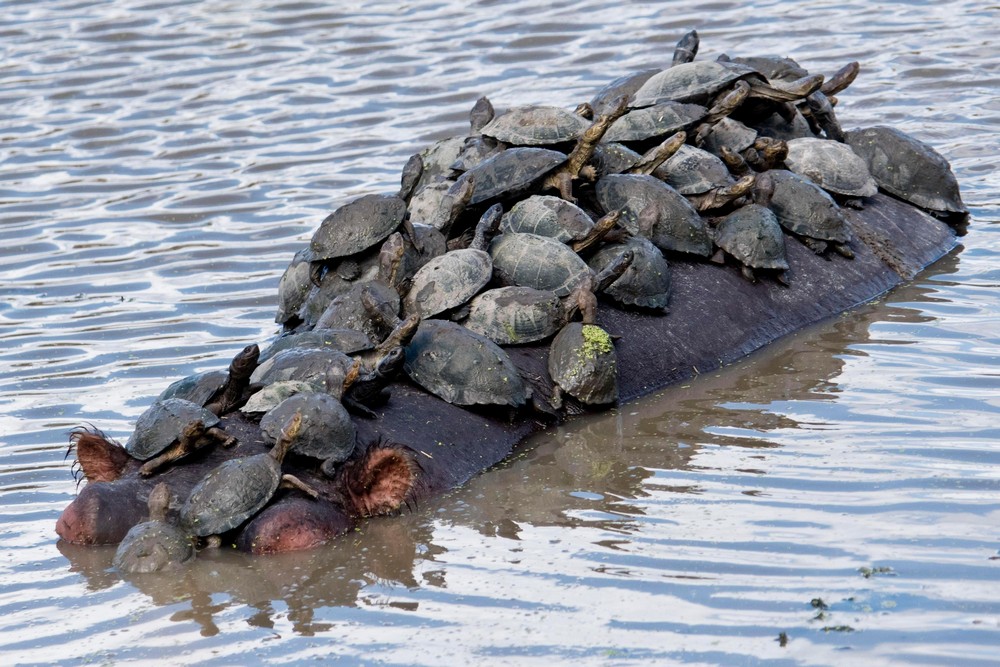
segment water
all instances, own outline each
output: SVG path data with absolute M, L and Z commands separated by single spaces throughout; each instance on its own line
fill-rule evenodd
M 149 661 L 192 664 L 335 662 L 377 664 L 755 664 L 995 664 L 1000 640 L 1000 427 L 1000 297 L 1000 211 L 997 7 L 970 0 L 946 3 L 719 2 L 697 8 L 684 3 L 362 3 L 132 2 L 7 2 L 0 6 L 0 381 L 0 663 L 21 664 Z M 277 277 L 328 211 L 359 194 L 393 191 L 405 158 L 432 140 L 462 131 L 473 100 L 487 93 L 498 107 L 536 101 L 571 107 L 623 73 L 667 62 L 677 37 L 693 26 L 702 34 L 702 55 L 780 53 L 827 74 L 855 58 L 864 68 L 837 108 L 846 126 L 889 123 L 929 141 L 951 160 L 973 214 L 970 232 L 948 257 L 884 298 L 786 339 L 745 361 L 616 411 L 545 433 L 516 458 L 414 513 L 372 522 L 326 549 L 259 559 L 226 553 L 200 559 L 180 577 L 124 581 L 110 568 L 112 548 L 80 549 L 57 543 L 53 524 L 76 490 L 64 453 L 68 429 L 88 421 L 121 438 L 154 395 L 175 378 L 224 365 L 243 345 L 272 336 Z

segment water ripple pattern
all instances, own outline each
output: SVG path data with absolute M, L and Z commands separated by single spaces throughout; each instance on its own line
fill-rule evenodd
M 419 665 L 684 664 L 995 664 L 1000 637 L 1000 297 L 1000 162 L 996 6 L 977 2 L 650 2 L 341 2 L 11 0 L 0 7 L 0 551 L 0 664 L 149 662 L 222 665 L 252 654 L 257 662 Z M 958 250 L 889 296 L 780 342 L 750 359 L 638 403 L 546 433 L 512 460 L 426 508 L 369 524 L 335 544 L 307 553 L 254 559 L 231 553 L 204 554 L 179 576 L 123 580 L 109 567 L 113 550 L 58 544 L 52 527 L 76 490 L 65 455 L 67 430 L 90 421 L 120 439 L 168 381 L 222 365 L 245 345 L 272 337 L 277 282 L 285 266 L 327 213 L 357 195 L 395 190 L 405 158 L 437 139 L 464 132 L 473 101 L 486 93 L 499 109 L 534 102 L 572 107 L 621 74 L 667 63 L 677 38 L 694 26 L 703 38 L 700 57 L 767 53 L 793 56 L 810 69 L 830 74 L 851 59 L 862 62 L 862 75 L 841 97 L 838 113 L 847 127 L 888 123 L 930 142 L 952 161 L 974 219 Z

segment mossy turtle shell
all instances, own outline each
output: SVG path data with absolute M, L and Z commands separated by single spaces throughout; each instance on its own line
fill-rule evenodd
M 423 320 L 411 342 L 406 349 L 405 371 L 412 380 L 428 391 L 451 403 L 459 405 L 490 404 L 520 406 L 527 400 L 528 392 L 517 370 L 504 350 L 489 339 L 452 322 L 440 320 Z
M 187 400 L 178 398 L 170 398 L 153 403 L 138 419 L 133 432 L 125 446 L 128 453 L 135 459 L 146 460 L 159 454 L 177 440 L 185 426 L 193 421 L 199 420 L 207 427 L 216 426 L 220 421 L 219 417 L 202 406 Z
M 563 322 L 563 306 L 560 298 L 552 291 L 535 289 L 530 287 L 510 286 L 489 290 L 474 298 L 469 305 L 469 315 L 463 323 L 469 330 L 482 335 L 500 345 L 512 345 L 529 343 L 544 339 L 556 333 Z
M 355 426 L 347 411 L 338 400 L 325 393 L 312 392 L 296 394 L 285 400 L 264 415 L 260 423 L 262 431 L 273 441 L 277 441 L 283 427 L 296 412 L 300 412 L 302 421 L 298 435 L 294 440 L 289 451 L 310 457 L 337 462 L 345 461 L 354 449 L 356 440 Z
M 572 322 L 563 327 L 553 340 L 549 350 L 548 367 L 551 378 L 562 390 L 586 404 L 598 405 L 616 402 L 619 396 L 617 378 L 617 357 L 611 337 L 602 329 L 595 325 Z
M 377 244 L 398 228 L 402 222 L 406 212 L 406 202 L 394 195 L 373 195 L 361 197 L 340 207 L 324 219 L 312 238 L 310 248 L 316 261 L 332 259 L 356 254 Z

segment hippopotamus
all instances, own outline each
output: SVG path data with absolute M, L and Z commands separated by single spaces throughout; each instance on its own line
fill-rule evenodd
M 844 210 L 857 241 L 853 261 L 823 258 L 799 243 L 787 244 L 790 287 L 770 280 L 751 285 L 736 272 L 695 260 L 672 261 L 673 287 L 669 316 L 610 308 L 599 309 L 596 323 L 617 338 L 620 401 L 626 402 L 735 361 L 779 337 L 867 301 L 906 280 L 955 245 L 955 230 L 908 204 L 881 194 L 866 200 L 864 210 Z M 464 408 L 442 401 L 403 379 L 390 384 L 391 399 L 375 411 L 375 419 L 356 419 L 358 447 L 333 476 L 322 475 L 314 463 L 289 455 L 284 468 L 318 491 L 316 500 L 296 490 L 281 491 L 263 511 L 226 536 L 227 543 L 252 554 L 310 549 L 349 531 L 366 517 L 418 508 L 422 501 L 450 490 L 510 455 L 529 435 L 545 427 L 551 417 L 525 409 Z M 220 428 L 239 442 L 235 447 L 207 447 L 149 477 L 139 474 L 142 462 L 132 459 L 123 447 L 95 429 L 76 430 L 73 437 L 76 459 L 87 483 L 57 521 L 56 532 L 69 543 L 93 545 L 119 543 L 131 527 L 147 518 L 147 495 L 158 482 L 166 482 L 175 497 L 184 499 L 199 479 L 226 459 L 268 451 L 269 443 L 256 422 L 235 410 L 222 414 Z M 513 362 L 544 399 L 554 390 L 546 375 L 547 345 L 535 344 L 508 349 Z

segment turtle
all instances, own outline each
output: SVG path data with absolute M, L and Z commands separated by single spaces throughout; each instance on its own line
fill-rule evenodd
M 721 159 L 709 152 L 689 145 L 682 145 L 674 155 L 652 174 L 662 179 L 690 201 L 698 211 L 720 208 L 749 193 L 755 184 L 756 178 L 751 173 L 743 177 L 737 182 L 733 179 L 727 166 Z
M 787 154 L 787 144 L 784 140 L 758 135 L 757 131 L 737 120 L 726 117 L 711 127 L 711 131 L 697 136 L 695 143 L 725 160 L 724 154 L 727 150 L 739 155 L 756 170 L 765 171 L 780 163 Z
M 443 255 L 448 249 L 448 240 L 443 232 L 429 225 L 415 224 L 413 226 L 418 241 L 414 242 L 404 235 L 396 231 L 388 237 L 380 249 L 378 279 L 395 288 L 402 295 L 409 289 L 410 282 L 417 270 L 436 257 Z
M 752 203 L 731 212 L 718 223 L 714 231 L 715 243 L 721 248 L 713 259 L 719 263 L 723 262 L 723 253 L 730 255 L 740 263 L 742 275 L 751 282 L 756 282 L 755 269 L 783 272 L 789 268 L 785 253 L 784 238 L 779 224 L 774 213 L 760 203 Z M 779 282 L 783 282 L 783 277 L 779 272 L 778 277 Z
M 315 323 L 315 330 L 326 329 L 354 329 L 365 333 L 373 341 L 380 338 L 378 327 L 371 319 L 368 313 L 363 306 L 361 298 L 363 290 L 377 290 L 381 299 L 391 304 L 392 308 L 398 312 L 401 305 L 401 300 L 397 290 L 390 286 L 386 280 L 375 279 L 356 283 L 349 290 L 333 299 Z
M 356 443 L 356 430 L 348 412 L 340 401 L 326 393 L 313 391 L 297 393 L 284 400 L 265 414 L 260 420 L 260 428 L 267 438 L 276 442 L 289 419 L 298 414 L 301 418 L 300 429 L 289 450 L 294 453 L 322 460 L 330 467 L 346 460 L 354 450 Z
M 676 152 L 686 141 L 687 135 L 683 130 L 672 135 L 644 153 L 640 154 L 622 144 L 613 142 L 600 144 L 595 151 L 589 166 L 594 169 L 596 180 L 608 174 L 651 174 Z
M 609 284 L 602 292 L 621 305 L 652 309 L 665 309 L 669 302 L 671 287 L 671 273 L 669 265 L 662 253 L 651 241 L 640 236 L 631 236 L 620 243 L 604 244 L 587 262 L 594 272 L 603 270 L 624 251 L 629 251 L 634 255 L 631 264 L 619 278 Z
M 506 352 L 491 340 L 454 322 L 430 319 L 421 321 L 418 331 L 406 349 L 404 370 L 411 379 L 426 390 L 448 402 L 458 405 L 505 405 L 517 407 L 525 403 L 530 393 Z
M 523 286 L 549 290 L 561 297 L 570 294 L 591 272 L 585 261 L 568 246 L 553 238 L 527 233 L 505 233 L 497 236 L 490 245 L 489 251 L 492 258 L 495 278 L 503 286 Z
M 783 101 L 793 101 L 804 98 L 822 84 L 823 79 L 821 75 L 808 76 L 794 82 L 772 85 L 758 72 L 752 68 L 737 63 L 712 61 L 696 61 L 675 65 L 649 78 L 635 93 L 631 106 L 637 108 L 657 104 L 668 101 L 705 103 L 738 81 L 742 80 L 750 84 L 750 96 Z
M 355 329 L 343 328 L 324 328 L 283 335 L 274 340 L 260 355 L 259 362 L 263 363 L 281 351 L 288 349 L 331 349 L 350 354 L 370 349 L 374 346 L 371 337 L 363 332 Z
M 659 68 L 651 68 L 630 74 L 624 75 L 612 81 L 602 88 L 589 102 L 589 106 L 594 114 L 599 115 L 607 112 L 617 104 L 617 100 L 622 97 L 630 98 L 653 76 L 663 70 Z
M 155 572 L 185 563 L 196 556 L 191 536 L 179 527 L 167 521 L 167 514 L 171 499 L 170 490 L 166 483 L 160 482 L 151 491 L 148 498 L 149 520 L 138 524 L 131 528 L 120 543 L 113 558 L 113 566 L 124 574 L 150 573 Z
M 561 329 L 550 345 L 548 359 L 548 370 L 553 383 L 552 406 L 558 410 L 563 406 L 563 394 L 567 394 L 587 405 L 603 405 L 617 402 L 619 396 L 617 378 L 617 357 L 611 337 L 604 329 L 592 323 L 570 322 Z
M 475 205 L 501 199 L 514 198 L 529 190 L 545 176 L 567 161 L 568 157 L 565 153 L 545 148 L 527 147 L 517 147 L 505 150 L 491 157 L 465 173 L 457 180 L 456 186 L 470 179 L 475 185 L 468 205 Z
M 156 398 L 157 402 L 171 398 L 178 398 L 190 401 L 198 405 L 204 406 L 226 383 L 229 371 L 216 369 L 195 374 L 180 379 L 172 383 Z
M 575 204 L 562 198 L 549 195 L 534 195 L 515 204 L 501 219 L 500 230 L 505 233 L 530 233 L 550 237 L 573 246 L 574 251 L 581 252 L 595 243 L 613 228 L 618 218 L 617 212 L 612 212 L 613 218 L 596 223 L 585 211 Z
M 429 187 L 442 180 L 453 182 L 456 175 L 453 167 L 458 160 L 468 159 L 469 141 L 481 138 L 481 130 L 495 115 L 493 107 L 486 96 L 478 98 L 469 113 L 470 127 L 470 134 L 454 136 L 439 141 L 419 153 L 422 165 L 421 174 L 413 190 L 413 196 L 420 196 L 425 188 Z M 412 197 L 407 203 L 413 204 Z
M 576 141 L 590 124 L 586 119 L 579 115 L 554 106 L 524 106 L 511 109 L 487 123 L 480 132 L 484 135 L 513 146 L 552 146 Z
M 926 144 L 899 130 L 885 126 L 875 126 L 867 128 L 851 130 L 846 135 L 846 141 L 853 151 L 863 159 L 879 187 L 893 195 L 942 217 L 952 215 L 965 216 L 969 213 L 962 200 L 956 179 L 947 160 Z
M 370 408 L 384 405 L 389 399 L 389 393 L 386 386 L 401 372 L 405 358 L 405 347 L 401 345 L 396 345 L 380 358 L 371 371 L 361 376 L 347 388 L 342 399 L 343 404 L 349 412 L 369 418 L 376 418 L 376 413 Z M 416 325 L 412 331 L 416 333 Z
M 140 469 L 141 476 L 148 476 L 167 463 L 182 457 L 201 447 L 220 442 L 225 446 L 230 446 L 237 441 L 216 426 L 221 422 L 216 414 L 193 402 L 178 398 L 170 398 L 154 402 L 138 419 L 133 432 L 125 446 L 127 453 L 134 458 L 145 462 Z
M 275 321 L 280 324 L 284 324 L 296 318 L 314 286 L 311 266 L 315 258 L 311 249 L 307 247 L 297 252 L 279 280 L 278 293 L 278 304 Z
M 712 244 L 706 225 L 695 209 L 686 198 L 661 180 L 649 175 L 633 174 L 613 174 L 602 177 L 596 184 L 596 192 L 599 203 L 606 210 L 622 210 L 621 224 L 632 234 L 646 237 L 662 250 L 686 253 L 707 257 L 711 254 Z
M 701 105 L 669 101 L 651 106 L 633 109 L 619 118 L 608 130 L 603 138 L 603 142 L 642 142 L 667 136 L 697 126 L 708 113 L 708 109 Z
M 769 205 L 781 226 L 795 235 L 808 247 L 818 254 L 824 253 L 828 246 L 846 258 L 853 258 L 854 254 L 849 245 L 852 238 L 848 224 L 839 207 L 829 194 L 813 182 L 787 170 L 771 170 L 767 174 L 774 186 Z
M 240 409 L 243 413 L 263 415 L 268 412 L 288 398 L 297 394 L 315 392 L 318 388 L 313 384 L 295 380 L 285 380 L 268 384 L 252 395 Z
M 252 383 L 261 386 L 288 380 L 295 380 L 311 384 L 318 390 L 324 389 L 336 398 L 340 399 L 344 386 L 360 371 L 360 363 L 342 352 L 327 348 L 290 348 L 277 353 L 257 368 L 251 378 Z
M 460 306 L 484 287 L 492 277 L 492 260 L 486 250 L 492 236 L 498 229 L 503 212 L 501 204 L 495 204 L 483 214 L 478 224 L 474 241 L 469 248 L 450 251 L 429 261 L 414 274 L 410 288 L 403 302 L 403 308 L 406 315 L 417 314 L 426 319 Z
M 249 344 L 234 356 L 227 370 L 227 378 L 223 385 L 204 405 L 206 409 L 215 414 L 221 416 L 230 412 L 242 405 L 252 392 L 250 385 L 250 379 L 259 362 L 260 351 L 257 344 Z
M 218 546 L 220 535 L 237 527 L 256 514 L 267 504 L 282 484 L 297 488 L 315 499 L 319 493 L 291 475 L 282 474 L 281 466 L 286 453 L 299 435 L 303 420 L 301 413 L 295 413 L 283 424 L 274 446 L 269 452 L 227 460 L 205 475 L 193 488 L 181 508 L 181 522 L 194 536 L 208 538 L 209 545 Z
M 363 196 L 343 205 L 324 219 L 312 237 L 309 247 L 313 254 L 313 262 L 329 260 L 355 255 L 380 243 L 403 223 L 407 208 L 407 203 L 396 195 L 384 195 L 372 194 Z
M 847 145 L 831 140 L 816 138 L 800 138 L 787 142 L 788 154 L 785 160 L 789 170 L 807 178 L 832 194 L 852 198 L 874 196 L 877 191 L 877 185 L 870 173 L 864 160 L 860 157 Z

